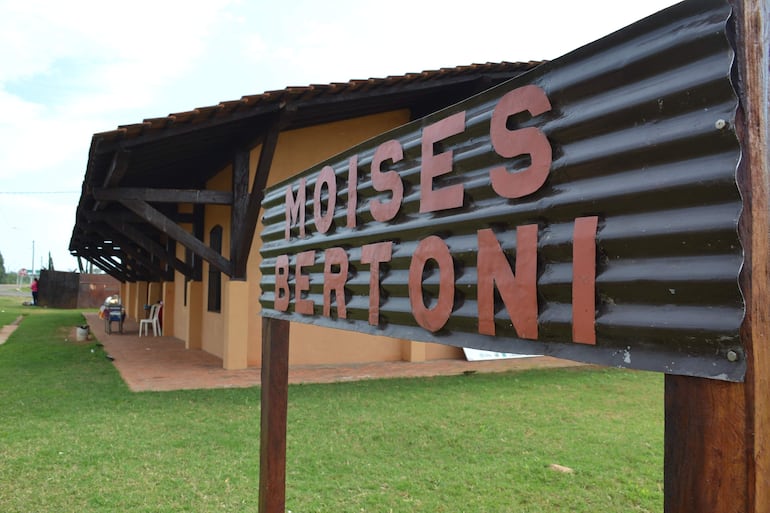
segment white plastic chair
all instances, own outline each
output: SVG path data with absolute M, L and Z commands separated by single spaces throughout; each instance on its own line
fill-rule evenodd
M 160 304 L 156 303 L 151 306 L 149 318 L 140 320 L 139 329 L 139 336 L 141 337 L 143 333 L 147 336 L 149 336 L 149 328 L 151 325 L 153 332 L 153 336 L 162 336 L 162 333 L 159 320 Z

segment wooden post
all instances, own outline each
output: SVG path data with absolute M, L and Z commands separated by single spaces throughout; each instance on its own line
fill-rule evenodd
M 707 379 L 668 375 L 665 379 L 665 428 L 664 513 L 738 513 L 761 512 L 748 509 L 748 473 L 750 435 L 747 431 L 747 417 L 745 392 L 746 386 L 742 383 L 730 383 Z
M 666 375 L 665 410 L 666 415 L 664 480 L 665 488 L 664 512 L 669 513 L 707 512 L 712 513 L 765 513 L 770 511 L 770 374 L 770 326 L 768 254 L 768 129 L 768 0 L 732 0 L 736 55 L 735 84 L 740 100 L 735 129 L 741 142 L 742 154 L 737 177 L 744 203 L 739 228 L 745 259 L 739 283 L 747 306 L 740 334 L 745 347 L 747 370 L 745 383 L 726 383 L 718 381 Z
M 262 321 L 261 407 L 259 509 L 259 513 L 285 513 L 286 438 L 288 393 L 288 369 L 289 321 L 273 319 L 264 317 Z

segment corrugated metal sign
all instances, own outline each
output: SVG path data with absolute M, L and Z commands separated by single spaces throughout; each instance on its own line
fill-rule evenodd
M 742 204 L 735 178 L 741 150 L 734 129 L 738 100 L 730 79 L 734 53 L 729 37 L 730 6 L 723 1 L 692 1 L 679 4 L 484 93 L 359 145 L 268 191 L 264 200 L 261 300 L 265 316 L 403 338 L 504 352 L 539 353 L 596 363 L 729 380 L 742 380 L 746 370 L 739 330 L 745 314 L 738 278 L 744 257 L 737 230 Z

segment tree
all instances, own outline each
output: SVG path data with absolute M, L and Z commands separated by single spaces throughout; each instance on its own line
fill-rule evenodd
M 4 260 L 2 255 L 0 252 L 0 283 L 5 283 L 5 277 L 6 273 L 4 265 Z

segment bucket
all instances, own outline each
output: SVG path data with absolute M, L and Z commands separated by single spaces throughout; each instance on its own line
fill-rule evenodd
M 83 342 L 87 340 L 89 332 L 89 328 L 86 324 L 86 326 L 80 326 L 76 328 L 76 340 L 79 342 Z

